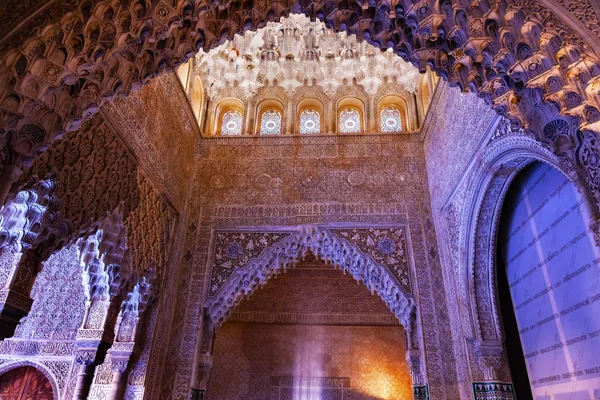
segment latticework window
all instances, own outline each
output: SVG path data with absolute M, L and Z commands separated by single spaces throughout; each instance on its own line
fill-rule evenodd
M 380 120 L 381 132 L 402 132 L 402 120 L 400 111 L 396 108 L 392 107 L 388 107 L 383 109 L 380 114 Z
M 353 109 L 345 109 L 340 112 L 339 123 L 340 121 L 339 131 L 342 133 L 356 133 L 361 131 L 361 126 L 360 116 L 359 112 Z
M 224 113 L 222 117 L 221 126 L 221 135 L 241 135 L 242 129 L 242 114 L 238 111 L 231 110 Z
M 265 135 L 280 134 L 281 132 L 281 126 L 282 116 L 278 111 L 274 110 L 268 110 L 262 114 L 260 132 L 261 135 Z
M 308 109 L 303 111 L 300 115 L 300 134 L 313 134 L 320 133 L 320 112 L 312 109 Z

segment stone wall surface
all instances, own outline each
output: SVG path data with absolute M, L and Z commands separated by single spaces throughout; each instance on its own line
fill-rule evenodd
M 456 377 L 454 349 L 446 338 L 451 336 L 441 268 L 431 213 L 423 146 L 418 135 L 345 135 L 341 136 L 232 138 L 213 138 L 202 140 L 193 190 L 194 208 L 198 207 L 198 219 L 189 226 L 189 236 L 195 243 L 189 254 L 184 257 L 184 268 L 175 302 L 186 307 L 178 307 L 171 328 L 169 358 L 164 366 L 162 396 L 177 399 L 186 398 L 191 377 L 196 337 L 201 321 L 202 311 L 200 305 L 207 296 L 215 229 L 248 229 L 258 232 L 268 232 L 274 229 L 293 229 L 302 224 L 330 224 L 354 227 L 398 226 L 406 228 L 409 246 L 408 250 L 419 318 L 416 334 L 423 346 L 423 356 L 427 363 L 427 378 L 433 398 L 456 399 L 460 397 Z
M 363 284 L 358 282 L 350 275 L 322 264 L 302 264 L 272 280 L 238 305 L 229 320 L 241 322 L 282 323 L 310 323 L 356 325 L 385 325 L 398 326 L 399 322 L 378 295 L 370 293 Z
M 463 94 L 457 88 L 453 88 L 442 82 L 438 87 L 431 104 L 432 112 L 423 129 L 426 162 L 433 210 L 436 212 L 440 210 L 451 195 L 469 164 L 485 134 L 497 117 L 495 113 L 489 109 L 483 100 L 472 94 Z
M 411 380 L 405 357 L 404 335 L 401 327 L 366 327 L 246 324 L 237 322 L 228 322 L 217 331 L 214 354 L 215 362 L 209 384 L 208 398 L 212 400 L 235 400 L 248 399 L 263 400 L 271 397 L 272 377 L 312 377 L 349 378 L 353 400 L 400 399 L 409 399 L 412 395 Z M 307 389 L 296 388 L 296 395 L 300 398 L 307 395 Z M 337 398 L 318 393 L 325 398 Z M 315 388 L 310 394 L 315 394 Z M 282 398 L 297 398 L 291 396 Z

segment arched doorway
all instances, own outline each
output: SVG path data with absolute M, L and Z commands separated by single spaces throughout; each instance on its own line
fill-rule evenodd
M 358 284 L 353 277 L 325 263 L 314 260 L 301 262 L 294 268 L 272 279 L 237 306 L 223 325 L 216 330 L 213 354 L 213 363 L 208 386 L 208 399 L 247 399 L 308 400 L 325 398 L 375 400 L 412 398 L 412 379 L 406 359 L 407 344 L 404 329 L 380 297 L 372 293 L 362 284 Z
M 582 199 L 572 182 L 552 166 L 538 161 L 524 168 L 517 176 L 508 191 L 499 226 L 497 263 L 498 291 L 507 354 L 517 398 L 559 398 L 568 394 L 574 398 L 596 398 L 600 374 L 600 320 L 596 317 L 600 311 L 600 288 L 597 284 L 600 267 L 599 252 L 588 229 L 588 219 L 582 212 Z
M 51 383 L 45 375 L 39 369 L 29 366 L 15 368 L 0 376 L 0 399 L 5 400 L 53 400 L 54 397 Z

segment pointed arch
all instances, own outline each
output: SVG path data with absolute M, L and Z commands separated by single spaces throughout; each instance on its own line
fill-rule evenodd
M 349 273 L 358 281 L 364 283 L 372 293 L 377 292 L 407 331 L 411 331 L 411 319 L 416 304 L 411 294 L 404 289 L 385 266 L 377 262 L 353 243 L 324 228 L 316 226 L 301 226 L 296 231 L 267 247 L 256 257 L 249 260 L 243 268 L 236 269 L 220 289 L 206 299 L 205 306 L 212 323 L 218 325 L 225 321 L 238 303 L 246 296 L 251 294 L 275 275 L 293 267 L 309 251 L 335 267 Z
M 0 377 L 5 374 L 15 369 L 23 367 L 30 367 L 34 368 L 42 373 L 46 379 L 50 382 L 52 389 L 54 395 L 56 399 L 60 399 L 63 394 L 61 390 L 64 385 L 59 385 L 59 381 L 50 368 L 40 362 L 33 361 L 27 360 L 10 360 L 0 365 Z M 61 372 L 68 373 L 68 371 L 59 371 Z
M 466 249 L 458 257 L 458 282 L 462 297 L 465 301 L 468 326 L 464 327 L 485 378 L 489 380 L 497 379 L 502 370 L 500 360 L 505 357 L 503 347 L 504 336 L 500 318 L 496 274 L 497 234 L 505 196 L 512 182 L 519 172 L 532 163 L 537 161 L 551 165 L 563 174 L 582 192 L 584 212 L 593 215 L 595 205 L 572 165 L 563 162 L 550 151 L 533 138 L 520 132 L 509 132 L 494 138 L 485 150 L 481 161 L 471 173 L 466 197 L 469 201 L 459 218 L 458 248 Z

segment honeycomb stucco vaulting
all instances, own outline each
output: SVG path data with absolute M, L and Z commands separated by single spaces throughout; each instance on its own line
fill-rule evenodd
M 512 122 L 533 130 L 540 140 L 556 140 L 553 132 L 543 130 L 551 122 L 565 117 L 573 126 L 597 132 L 596 124 L 600 119 L 597 77 L 600 64 L 588 41 L 579 39 L 572 27 L 571 12 L 575 21 L 581 20 L 581 13 L 594 17 L 593 9 L 561 5 L 566 22 L 544 8 L 556 3 L 527 1 L 501 2 L 483 2 L 471 7 L 460 3 L 457 7 L 439 5 L 426 1 L 416 3 L 405 1 L 393 5 L 384 0 L 372 4 L 320 3 L 254 3 L 250 15 L 229 1 L 216 6 L 201 1 L 147 4 L 123 3 L 111 8 L 106 1 L 72 2 L 63 0 L 45 3 L 31 2 L 24 6 L 3 9 L 8 20 L 0 51 L 3 56 L 2 75 L 5 82 L 2 93 L 3 142 L 2 165 L 20 168 L 27 165 L 53 141 L 67 131 L 77 129 L 83 120 L 89 118 L 113 98 L 127 94 L 159 73 L 176 67 L 193 55 L 199 48 L 210 49 L 243 30 L 261 28 L 267 21 L 285 15 L 290 11 L 308 13 L 311 17 L 321 18 L 328 28 L 355 33 L 358 38 L 378 47 L 388 47 L 423 71 L 429 66 L 442 77 L 463 88 L 477 92 L 497 111 L 510 118 Z M 572 136 L 577 148 L 590 146 L 589 139 Z M 577 160 L 588 175 L 590 158 Z M 593 173 L 587 181 L 593 186 Z M 434 40 L 440 40 L 436 45 L 427 45 Z
M 411 339 L 420 349 L 423 371 L 433 399 L 470 398 L 469 381 L 485 379 L 508 379 L 494 295 L 493 238 L 502 197 L 515 172 L 534 159 L 547 162 L 562 170 L 581 191 L 594 221 L 600 200 L 598 135 L 600 65 L 597 57 L 598 9 L 594 2 L 543 1 L 478 2 L 474 5 L 400 1 L 395 8 L 386 1 L 355 3 L 251 3 L 251 14 L 230 2 L 210 4 L 199 1 L 122 2 L 57 0 L 4 3 L 0 20 L 0 98 L 2 183 L 15 181 L 8 199 L 13 201 L 16 189 L 54 172 L 52 191 L 61 200 L 60 217 L 71 222 L 70 240 L 89 234 L 106 215 L 121 206 L 134 271 L 141 273 L 156 261 L 161 290 L 155 309 L 149 308 L 148 331 L 130 383 L 129 396 L 138 398 L 142 381 L 146 386 L 145 398 L 187 398 L 196 373 L 195 348 L 203 321 L 203 304 L 208 294 L 212 232 L 254 226 L 257 234 L 306 226 L 345 226 L 348 232 L 374 226 L 401 226 L 405 230 L 410 284 L 418 315 Z M 456 95 L 442 84 L 436 92 L 438 109 L 425 124 L 425 149 L 420 135 L 293 138 L 202 139 L 175 75 L 154 76 L 179 66 L 201 48 L 208 50 L 245 29 L 257 29 L 291 10 L 323 19 L 327 27 L 346 32 L 379 47 L 389 47 L 422 70 L 427 66 L 454 85 L 477 92 L 487 104 L 471 95 Z M 74 350 L 63 342 L 43 343 L 61 329 L 42 322 L 35 306 L 18 334 L 31 336 L 36 317 L 44 338 L 24 344 L 18 337 L 3 342 L 2 370 L 27 352 L 60 389 L 72 393 L 76 379 L 70 372 Z M 241 88 L 225 88 L 220 96 L 243 97 Z M 48 277 L 42 275 L 31 296 L 46 296 L 40 285 Z M 100 367 L 97 383 L 105 384 L 108 368 Z M 496 120 L 491 108 L 506 117 L 494 131 Z M 360 250 L 377 261 L 373 245 Z M 68 245 L 53 256 L 70 257 Z M 466 109 L 476 110 L 476 118 L 464 117 Z M 47 306 L 60 306 L 59 298 L 51 298 Z M 343 86 L 339 96 L 357 92 Z M 264 90 L 263 96 L 280 95 L 274 90 Z M 2 253 L 3 265 L 14 254 Z M 48 273 L 56 267 L 47 259 Z M 116 99 L 133 91 L 128 99 Z

